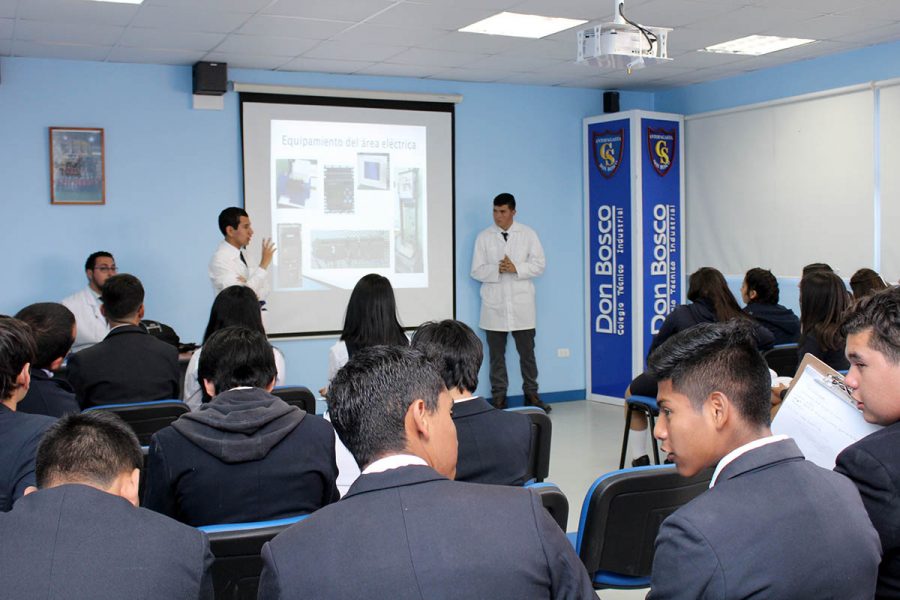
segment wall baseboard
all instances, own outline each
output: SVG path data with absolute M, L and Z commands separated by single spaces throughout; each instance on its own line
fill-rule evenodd
M 539 392 L 539 396 L 542 401 L 546 403 L 554 403 L 583 400 L 586 399 L 586 389 L 578 389 L 576 390 L 567 390 L 555 392 L 546 392 L 548 393 Z M 510 407 L 524 406 L 524 395 L 513 395 L 507 397 L 507 405 Z

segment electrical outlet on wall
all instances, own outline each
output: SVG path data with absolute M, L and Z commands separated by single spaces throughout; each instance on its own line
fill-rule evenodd
M 570 357 L 570 349 L 568 348 L 558 348 L 557 351 L 557 357 L 560 358 L 566 358 Z

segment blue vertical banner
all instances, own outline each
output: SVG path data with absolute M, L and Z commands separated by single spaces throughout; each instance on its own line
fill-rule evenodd
M 633 341 L 632 314 L 632 190 L 631 132 L 630 119 L 617 119 L 587 124 L 586 136 L 586 192 L 588 290 L 590 341 L 590 394 L 617 397 L 621 397 L 632 377 L 632 345 Z
M 647 354 L 654 335 L 658 332 L 665 318 L 681 301 L 682 260 L 681 215 L 681 123 L 677 120 L 642 118 L 640 126 L 641 162 L 641 191 L 642 283 L 643 317 L 641 326 L 643 334 L 643 356 Z

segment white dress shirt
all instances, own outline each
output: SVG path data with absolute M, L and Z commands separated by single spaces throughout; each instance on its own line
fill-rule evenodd
M 428 466 L 427 462 L 419 456 L 408 454 L 397 454 L 381 458 L 368 465 L 362 472 L 363 474 L 380 473 L 389 470 L 403 467 L 416 465 L 423 466 Z
M 75 316 L 77 331 L 76 339 L 71 351 L 76 352 L 93 345 L 103 340 L 109 331 L 108 323 L 100 310 L 101 303 L 100 296 L 88 286 L 83 289 L 63 299 L 61 303 L 69 309 Z
M 223 239 L 217 248 L 210 261 L 208 268 L 208 274 L 216 295 L 225 288 L 234 285 L 245 285 L 253 289 L 260 300 L 265 300 L 269 294 L 270 288 L 267 270 L 257 266 L 252 269 L 241 261 L 241 251 Z M 238 278 L 244 278 L 243 282 Z
M 709 489 L 714 486 L 722 470 L 729 464 L 742 455 L 752 450 L 766 445 L 784 440 L 789 439 L 787 435 L 779 434 L 781 435 L 772 435 L 754 440 L 733 450 L 720 460 L 714 472 L 709 485 Z
M 186 369 L 183 385 L 183 391 L 182 395 L 183 401 L 187 404 L 191 411 L 197 411 L 202 405 L 202 387 L 198 379 L 198 374 L 197 374 L 202 347 L 196 350 L 192 355 Z M 286 369 L 284 357 L 280 350 L 273 347 L 277 373 L 275 383 L 277 387 L 285 384 L 285 377 Z
M 501 229 L 494 225 L 482 231 L 476 239 L 470 276 L 481 282 L 481 300 L 480 327 L 485 330 L 500 331 L 510 331 L 534 329 L 536 324 L 535 291 L 531 279 L 541 275 L 545 268 L 545 258 L 542 246 L 536 232 L 527 226 L 514 222 L 507 231 L 508 239 L 504 240 Z M 499 262 L 507 255 L 516 267 L 517 273 L 499 273 Z

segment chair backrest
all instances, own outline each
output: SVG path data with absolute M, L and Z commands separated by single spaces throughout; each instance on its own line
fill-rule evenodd
M 190 412 L 187 406 L 183 401 L 171 399 L 145 402 L 100 405 L 89 408 L 84 411 L 99 410 L 114 412 L 126 422 L 134 431 L 138 438 L 141 445 L 148 445 L 153 434 L 175 421 L 183 414 Z
M 287 403 L 298 407 L 310 414 L 316 414 L 316 402 L 315 397 L 311 391 L 305 386 L 280 386 L 274 388 L 271 393 Z
M 798 344 L 783 344 L 774 347 L 762 354 L 768 366 L 780 376 L 793 377 L 799 365 Z
M 599 477 L 587 492 L 582 508 L 576 545 L 576 550 L 592 578 L 599 570 L 634 577 L 648 577 L 651 573 L 655 539 L 662 521 L 680 507 L 707 490 L 713 471 L 709 469 L 691 478 L 685 478 L 677 474 L 674 465 L 661 465 L 617 470 Z
M 208 534 L 211 550 L 215 558 L 212 569 L 216 600 L 256 600 L 262 567 L 261 550 L 263 545 L 284 530 L 308 516 L 308 515 L 269 521 L 205 526 L 198 528 Z
M 557 485 L 550 482 L 542 482 L 538 483 L 527 483 L 524 487 L 535 491 L 539 496 L 543 505 L 564 532 L 566 531 L 568 521 L 569 509 L 569 504 L 566 496 Z
M 507 408 L 507 411 L 525 414 L 531 421 L 531 431 L 532 435 L 529 459 L 529 471 L 527 475 L 527 480 L 533 480 L 537 482 L 542 482 L 549 476 L 549 472 L 552 430 L 552 421 L 545 411 L 537 407 L 530 406 Z

